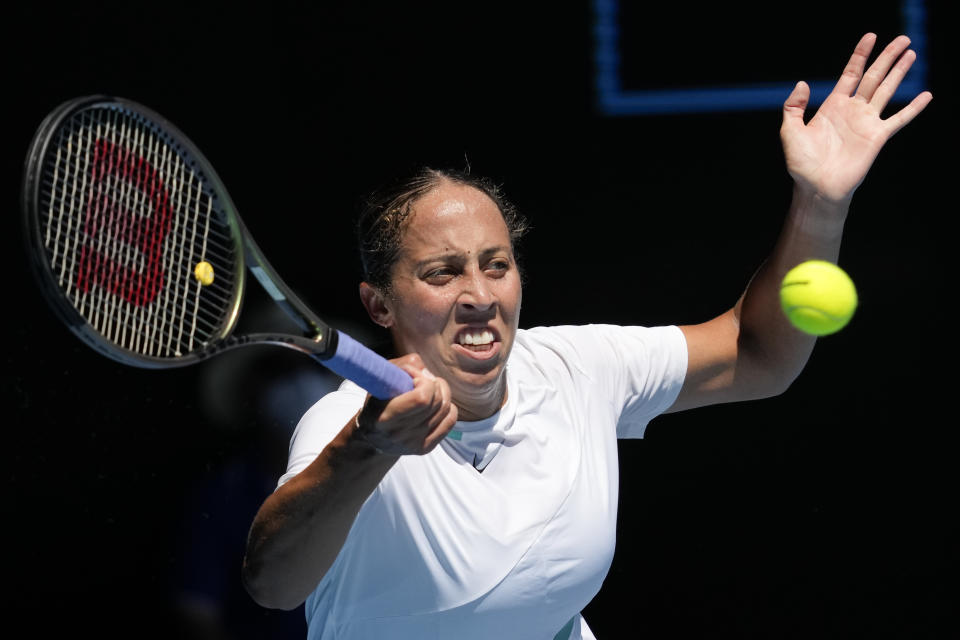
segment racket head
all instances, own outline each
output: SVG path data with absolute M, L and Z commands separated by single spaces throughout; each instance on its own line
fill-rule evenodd
M 40 291 L 55 313 L 82 341 L 100 353 L 128 365 L 150 368 L 182 367 L 209 356 L 232 333 L 238 319 L 245 282 L 242 226 L 227 192 L 205 157 L 177 128 L 150 109 L 126 99 L 104 96 L 90 96 L 67 101 L 49 114 L 37 130 L 26 156 L 22 194 L 23 225 L 29 260 Z

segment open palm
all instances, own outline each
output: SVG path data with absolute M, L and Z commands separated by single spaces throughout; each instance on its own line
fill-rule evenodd
M 788 171 L 798 185 L 830 201 L 839 203 L 848 201 L 865 176 L 881 148 L 890 137 L 922 111 L 933 97 L 929 92 L 923 92 L 897 113 L 884 120 L 880 116 L 916 58 L 916 54 L 907 48 L 911 40 L 901 35 L 889 44 L 864 74 L 865 64 L 876 41 L 875 34 L 867 34 L 860 40 L 841 77 L 831 93 L 808 123 L 804 123 L 804 112 L 809 100 L 810 89 L 805 82 L 799 82 L 785 102 L 781 137 Z

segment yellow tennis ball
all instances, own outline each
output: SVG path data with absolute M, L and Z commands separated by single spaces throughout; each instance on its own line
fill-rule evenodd
M 820 260 L 809 260 L 798 265 L 786 273 L 781 285 L 780 296 L 782 309 L 792 324 L 798 329 L 810 335 L 821 336 L 832 334 L 846 326 L 855 312 L 858 302 L 858 298 L 855 286 L 849 275 L 833 263 Z
M 195 266 L 194 274 L 197 280 L 204 286 L 210 285 L 214 279 L 214 271 L 212 266 L 209 262 L 201 261 Z

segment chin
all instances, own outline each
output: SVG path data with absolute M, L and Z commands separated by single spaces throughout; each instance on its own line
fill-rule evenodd
M 468 387 L 472 387 L 479 391 L 489 386 L 498 382 L 502 377 L 504 370 L 503 363 L 498 362 L 490 366 L 482 368 L 478 367 L 468 369 L 466 368 L 459 368 L 453 372 L 454 377 L 463 385 Z

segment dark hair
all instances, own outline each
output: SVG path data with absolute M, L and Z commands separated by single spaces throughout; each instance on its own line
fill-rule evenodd
M 397 181 L 371 194 L 366 200 L 359 216 L 356 227 L 363 278 L 368 283 L 384 292 L 390 292 L 392 268 L 398 258 L 406 224 L 414 204 L 446 180 L 475 188 L 485 194 L 496 204 L 507 226 L 513 251 L 516 257 L 519 240 L 528 229 L 527 221 L 503 195 L 499 186 L 488 178 L 470 175 L 468 168 L 464 171 L 423 167 L 409 177 Z

